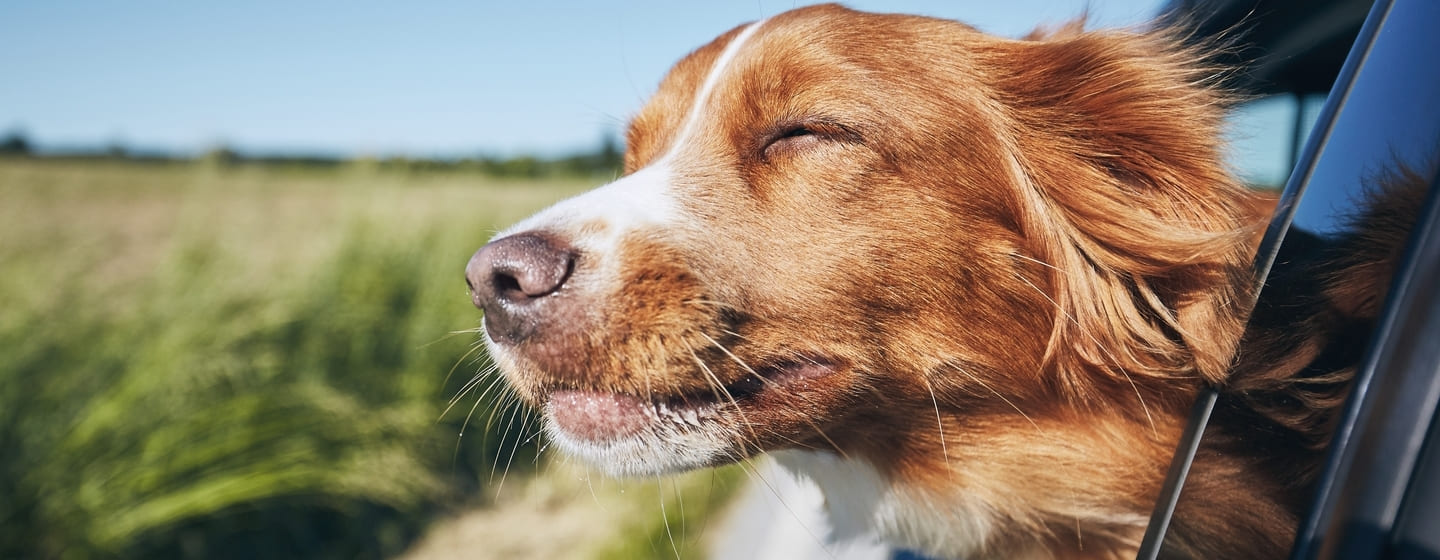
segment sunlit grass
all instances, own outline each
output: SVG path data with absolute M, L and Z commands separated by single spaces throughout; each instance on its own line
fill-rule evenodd
M 487 397 L 462 438 L 461 425 L 478 392 L 440 419 L 448 399 L 489 363 L 473 350 L 474 333 L 480 314 L 469 305 L 460 273 L 470 254 L 500 226 L 588 185 L 580 182 L 501 182 L 465 173 L 383 174 L 359 167 L 324 170 L 92 162 L 81 165 L 18 159 L 0 161 L 0 527 L 0 557 L 365 558 L 398 555 L 438 512 L 485 504 L 493 495 L 492 469 L 509 467 L 521 481 L 535 464 L 532 445 L 515 453 L 509 449 L 534 431 L 503 410 L 496 420 Z M 634 528 L 635 543 L 595 544 L 615 550 L 657 539 L 652 519 L 683 519 L 677 496 L 663 499 L 637 496 L 633 517 L 603 520 Z M 705 512 L 726 493 L 707 490 L 685 502 L 686 512 Z
M 724 507 L 748 479 L 741 467 L 734 466 L 657 479 L 612 479 L 565 460 L 549 461 L 539 477 L 508 483 L 490 508 L 474 509 L 439 524 L 401 560 L 446 560 L 454 558 L 493 560 L 520 558 L 582 558 L 638 560 L 703 559 L 714 538 L 727 538 L 717 528 L 726 512 Z

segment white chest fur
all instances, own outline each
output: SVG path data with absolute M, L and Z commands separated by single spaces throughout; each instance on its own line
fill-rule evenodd
M 959 491 L 946 495 L 928 495 L 892 482 L 867 462 L 842 458 L 830 452 L 798 451 L 772 452 L 778 464 L 796 475 L 814 481 L 824 496 L 834 539 L 840 541 L 878 537 L 891 545 L 940 556 L 969 556 L 981 553 L 994 525 L 995 513 L 984 503 Z

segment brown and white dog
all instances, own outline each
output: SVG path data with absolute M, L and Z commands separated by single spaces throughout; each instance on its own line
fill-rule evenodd
M 484 309 L 488 349 L 518 393 L 541 410 L 553 445 L 616 476 L 647 476 L 721 464 L 767 452 L 820 485 L 839 531 L 873 529 L 894 544 L 937 556 L 976 558 L 1126 558 L 1135 552 L 1190 405 L 1202 383 L 1233 384 L 1232 359 L 1249 311 L 1252 251 L 1274 202 L 1244 189 L 1222 164 L 1221 130 L 1226 100 L 1201 56 L 1162 32 L 1085 32 L 1071 28 L 1018 40 L 995 38 L 953 21 L 817 6 L 740 26 L 680 60 L 629 127 L 624 177 L 523 220 L 476 253 L 466 270 L 476 305 Z M 1285 390 L 1285 383 L 1256 381 L 1251 401 L 1231 400 L 1195 466 L 1166 553 L 1184 557 L 1277 557 L 1287 548 L 1318 452 L 1310 442 L 1293 445 L 1299 458 L 1277 460 L 1243 432 L 1258 425 L 1276 441 L 1300 441 L 1326 418 L 1287 421 L 1266 416 L 1262 395 Z M 1275 354 L 1293 353 L 1296 344 L 1273 344 Z M 1249 356 L 1259 370 L 1272 358 Z

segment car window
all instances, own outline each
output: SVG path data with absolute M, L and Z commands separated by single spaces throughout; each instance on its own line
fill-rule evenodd
M 1332 91 L 1309 126 L 1305 96 L 1290 96 L 1294 138 L 1307 137 L 1302 150 L 1292 152 L 1296 164 L 1288 177 L 1281 204 L 1257 259 L 1257 271 L 1268 273 L 1251 328 L 1259 321 L 1299 321 L 1294 315 L 1296 296 L 1326 280 L 1308 277 L 1295 264 L 1316 255 L 1326 258 L 1368 258 L 1366 236 L 1376 228 L 1376 215 L 1404 215 L 1399 223 L 1378 224 L 1398 231 L 1402 239 L 1415 229 L 1394 267 L 1369 280 L 1391 295 L 1386 302 L 1374 302 L 1375 312 L 1344 317 L 1358 326 L 1333 340 L 1343 359 L 1359 364 L 1350 401 L 1339 418 L 1310 514 L 1302 521 L 1292 558 L 1335 557 L 1345 558 L 1382 557 L 1400 541 L 1395 529 L 1403 511 L 1430 511 L 1416 502 L 1424 492 L 1408 489 L 1413 476 L 1440 461 L 1421 463 L 1421 452 L 1440 393 L 1434 366 L 1440 359 L 1434 344 L 1416 344 L 1416 333 L 1440 333 L 1435 318 L 1440 309 L 1433 296 L 1437 282 L 1435 236 L 1428 217 L 1435 212 L 1434 186 L 1440 159 L 1440 75 L 1432 55 L 1440 50 L 1440 36 L 1432 32 L 1440 20 L 1440 3 L 1423 0 L 1383 0 L 1375 4 Z M 1284 136 L 1261 123 L 1268 131 L 1245 140 L 1242 121 L 1238 169 L 1253 183 L 1263 187 L 1285 173 L 1275 171 L 1273 160 L 1284 155 Z M 1237 113 L 1255 125 L 1286 110 L 1284 97 L 1260 100 Z M 1376 209 L 1383 204 L 1396 204 L 1404 211 L 1382 214 Z M 1142 551 L 1141 557 L 1152 557 L 1157 550 Z

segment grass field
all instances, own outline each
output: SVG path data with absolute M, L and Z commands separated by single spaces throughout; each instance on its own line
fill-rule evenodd
M 578 483 L 575 469 L 537 459 L 528 414 L 513 406 L 497 411 L 473 392 L 442 417 L 448 400 L 487 363 L 474 349 L 479 313 L 468 302 L 460 272 L 471 253 L 501 226 L 596 181 L 502 181 L 461 172 L 385 173 L 362 165 L 315 169 L 197 163 L 148 164 L 101 160 L 78 163 L 17 158 L 0 162 L 0 558 L 384 558 L 405 553 L 435 520 L 465 510 L 516 541 L 512 553 L 547 554 L 506 528 L 539 500 L 555 519 L 580 519 L 574 526 L 597 526 L 560 539 L 581 557 L 696 556 L 696 527 L 739 484 L 734 470 L 708 472 L 672 481 Z

